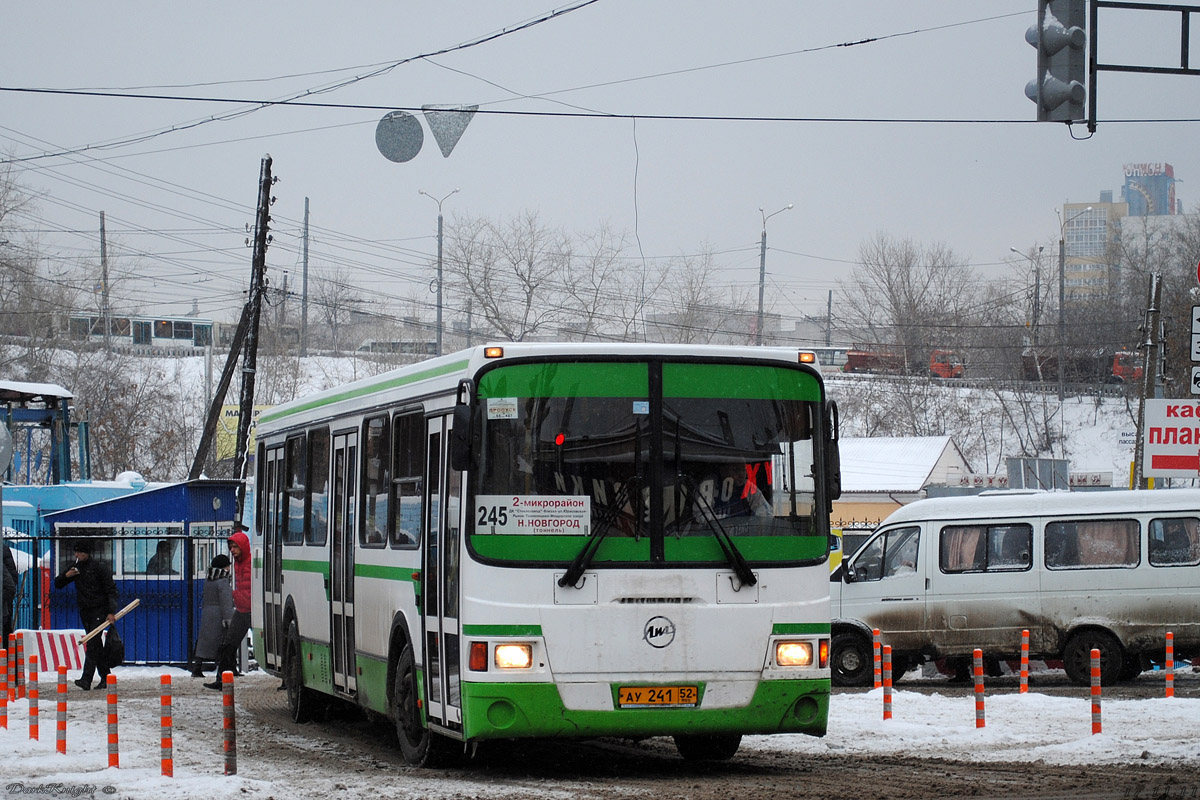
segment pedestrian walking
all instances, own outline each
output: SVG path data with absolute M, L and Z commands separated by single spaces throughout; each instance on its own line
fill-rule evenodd
M 2 630 L 3 634 L 2 642 L 7 643 L 9 634 L 13 633 L 14 627 L 15 606 L 19 581 L 19 576 L 14 557 L 8 543 L 4 540 L 2 547 L 3 590 L 2 592 L 3 612 Z
M 199 632 L 193 653 L 191 677 L 204 677 L 204 662 L 217 662 L 225 631 L 229 628 L 234 609 L 229 557 L 220 553 L 212 559 L 203 589 Z
M 72 582 L 75 586 L 76 598 L 83 629 L 89 632 L 106 621 L 114 623 L 118 605 L 118 594 L 111 570 L 107 564 L 94 558 L 94 543 L 86 539 L 78 539 L 73 543 L 75 562 L 54 579 L 55 588 L 61 589 Z M 101 636 L 95 636 L 86 643 L 82 677 L 74 682 L 83 690 L 90 690 L 93 676 L 98 672 L 100 680 L 98 686 L 103 686 L 110 671 L 104 652 Z
M 225 671 L 235 671 L 239 648 L 249 629 L 251 618 L 251 555 L 246 526 L 239 522 L 235 526 L 235 532 L 227 539 L 233 566 L 233 585 L 232 594 L 234 610 L 230 623 L 225 632 L 219 653 L 216 679 L 212 682 L 203 684 L 208 688 L 222 690 L 221 677 Z

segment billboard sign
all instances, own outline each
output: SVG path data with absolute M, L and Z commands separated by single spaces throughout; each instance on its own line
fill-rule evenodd
M 1143 474 L 1148 477 L 1195 478 L 1200 477 L 1200 400 L 1184 400 L 1146 399 L 1145 404 L 1144 453 Z

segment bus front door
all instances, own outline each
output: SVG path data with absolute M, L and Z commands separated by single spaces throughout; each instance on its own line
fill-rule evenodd
M 356 692 L 356 668 L 354 622 L 354 574 L 355 564 L 357 431 L 336 433 L 333 438 L 331 504 L 332 527 L 330 593 L 333 686 L 336 690 L 348 694 Z
M 264 470 L 265 486 L 259 487 L 258 500 L 265 505 L 261 516 L 264 526 L 262 532 L 263 617 L 262 621 L 264 637 L 262 658 L 269 669 L 283 670 L 283 652 L 286 634 L 282 627 L 283 614 L 282 575 L 282 540 L 286 519 L 286 494 L 281 488 L 286 480 L 284 447 L 274 447 L 266 450 Z
M 461 732 L 459 593 L 459 562 L 462 473 L 449 468 L 446 448 L 450 438 L 450 416 L 437 416 L 427 420 L 426 517 L 423 556 L 423 601 L 425 694 L 428 719 L 432 726 L 455 732 Z

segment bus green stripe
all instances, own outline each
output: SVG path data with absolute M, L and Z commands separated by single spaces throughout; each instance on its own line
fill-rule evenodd
M 382 565 L 355 563 L 355 577 L 370 578 L 415 583 L 419 582 L 419 577 L 414 577 L 414 573 L 419 575 L 419 571 L 409 567 L 395 567 Z
M 314 399 L 296 406 L 283 410 L 266 411 L 259 418 L 258 423 L 261 424 L 327 405 L 376 393 L 432 378 L 463 370 L 469 365 L 469 360 L 462 360 L 438 367 L 400 376 L 337 393 L 326 397 Z
M 307 572 L 321 574 L 328 577 L 330 573 L 328 562 L 307 560 L 291 559 L 283 559 L 282 564 L 283 570 L 288 571 Z
M 690 398 L 710 398 L 716 396 L 726 399 L 800 400 L 816 401 L 821 399 L 819 383 L 813 375 L 796 369 L 749 364 L 721 364 L 665 363 L 663 367 L 663 394 L 667 397 Z
M 829 623 L 775 623 L 772 628 L 772 635 L 828 634 L 832 631 Z
M 543 636 L 541 625 L 478 625 L 463 625 L 462 630 L 463 635 L 484 636 Z

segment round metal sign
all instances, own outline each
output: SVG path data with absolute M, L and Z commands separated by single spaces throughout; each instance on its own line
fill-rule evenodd
M 0 422 L 0 472 L 7 471 L 11 463 L 13 452 L 13 441 L 10 433 L 6 425 Z
M 377 148 L 384 157 L 394 162 L 402 163 L 410 160 L 418 154 L 423 143 L 423 131 L 419 122 L 414 116 L 402 111 L 393 111 L 384 116 L 377 126 L 375 136 Z

